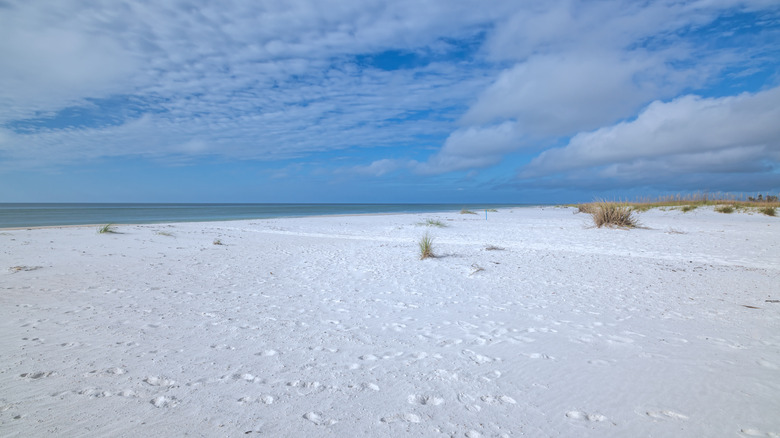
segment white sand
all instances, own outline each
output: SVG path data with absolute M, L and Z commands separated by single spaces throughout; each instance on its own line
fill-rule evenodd
M 449 213 L 310 218 L 116 227 L 123 234 L 97 234 L 95 227 L 0 231 L 0 436 L 379 436 L 688 437 L 701 436 L 780 436 L 780 301 L 780 250 L 780 219 L 756 214 L 721 214 L 700 209 L 690 213 L 653 211 L 639 215 L 647 230 L 590 229 L 587 216 L 564 208 L 527 208 L 476 215 Z M 427 228 L 434 235 L 437 259 L 417 260 L 417 242 Z M 432 229 L 417 224 L 427 218 L 439 219 L 450 226 Z M 505 250 L 485 250 L 489 244 Z

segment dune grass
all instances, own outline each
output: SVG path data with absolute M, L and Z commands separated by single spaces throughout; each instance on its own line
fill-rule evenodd
M 419 225 L 428 226 L 433 226 L 441 228 L 447 227 L 447 224 L 444 223 L 439 220 L 435 219 L 427 219 L 423 222 L 419 223 Z
M 765 215 L 775 217 L 777 213 L 777 211 L 776 213 L 777 207 L 773 206 L 768 206 L 760 208 L 759 207 L 759 211 Z
M 101 234 L 105 234 L 107 233 L 112 234 L 116 234 L 117 232 L 113 225 L 114 224 L 109 223 L 98 228 L 98 233 Z
M 715 207 L 715 211 L 718 212 L 728 214 L 732 213 L 736 210 L 734 205 L 720 205 Z
M 610 203 L 627 206 L 632 210 L 638 212 L 643 212 L 654 208 L 658 208 L 664 211 L 678 209 L 685 213 L 705 206 L 714 208 L 717 212 L 730 213 L 737 211 L 747 212 L 756 211 L 770 215 L 771 209 L 780 208 L 780 202 L 777 195 L 763 195 L 751 196 L 701 192 L 697 193 L 684 195 L 680 194 L 655 198 L 638 198 L 634 201 L 607 201 Z M 573 205 L 581 212 L 593 214 L 592 209 L 598 210 L 598 206 L 606 201 Z
M 423 236 L 418 243 L 419 251 L 421 260 L 428 258 L 434 258 L 435 256 L 433 252 L 433 238 L 426 232 Z
M 469 210 L 465 208 L 463 208 L 460 212 L 460 214 L 477 214 L 476 212 Z
M 634 228 L 639 226 L 638 220 L 633 216 L 633 209 L 629 204 L 604 201 L 600 201 L 585 205 L 579 210 L 591 215 L 594 223 L 599 228 L 603 227 L 620 228 Z

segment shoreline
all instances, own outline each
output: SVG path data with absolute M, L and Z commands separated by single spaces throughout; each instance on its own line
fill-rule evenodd
M 588 217 L 572 208 L 524 207 L 493 212 L 489 218 L 455 212 L 367 214 L 231 221 L 125 225 L 120 234 L 99 234 L 84 226 L 3 230 L 0 307 L 0 429 L 5 436 L 75 435 L 150 436 L 190 434 L 210 436 L 259 435 L 300 437 L 336 435 L 395 436 L 667 436 L 762 435 L 780 434 L 777 374 L 780 370 L 780 295 L 775 290 L 780 271 L 780 221 L 775 217 L 653 210 L 639 215 L 646 228 L 626 230 L 592 228 Z M 417 242 L 427 230 L 433 238 L 434 258 L 419 260 Z M 421 225 L 431 214 L 445 226 L 440 228 Z M 162 225 L 168 235 L 155 234 Z
M 94 223 L 58 224 L 52 224 L 25 226 L 0 226 L 0 230 L 21 229 L 30 229 L 54 227 L 85 226 L 100 226 L 109 223 L 117 225 L 148 225 L 178 223 L 200 223 L 249 220 L 260 220 L 282 218 L 320 217 L 350 215 L 373 215 L 438 213 L 455 211 L 464 207 L 454 207 L 461 204 L 116 204 L 117 206 L 128 205 L 139 208 L 145 205 L 154 205 L 159 207 L 182 205 L 204 208 L 218 206 L 278 206 L 276 205 L 309 207 L 316 206 L 323 207 L 342 206 L 346 207 L 366 205 L 375 206 L 387 206 L 400 207 L 417 205 L 422 206 L 452 206 L 452 209 L 435 210 L 407 211 L 388 211 L 345 213 L 302 214 L 267 216 L 206 219 L 199 218 L 191 220 L 184 220 L 179 218 L 160 220 L 135 222 L 131 221 L 98 221 Z M 526 204 L 481 204 L 493 208 L 528 208 L 545 207 L 548 205 Z M 49 204 L 55 206 L 82 205 L 76 203 L 72 204 Z M 113 205 L 111 204 L 95 204 L 99 205 Z

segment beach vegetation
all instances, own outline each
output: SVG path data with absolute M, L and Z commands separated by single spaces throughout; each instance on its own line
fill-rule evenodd
M 487 212 L 498 212 L 498 210 L 496 209 L 487 209 Z
M 593 209 L 594 205 L 591 203 L 583 203 L 581 204 L 576 204 L 577 210 L 575 213 L 583 213 L 590 214 Z
M 448 225 L 439 220 L 435 219 L 426 219 L 425 221 L 419 224 L 419 225 L 428 226 L 432 226 L 442 228 L 447 227 Z
M 728 214 L 732 213 L 736 210 L 734 205 L 720 205 L 716 207 L 715 206 L 715 211 L 718 212 Z
M 472 214 L 476 215 L 477 213 L 473 211 L 469 210 L 465 208 L 463 208 L 460 212 L 460 214 Z
M 486 246 L 485 250 L 490 251 L 504 250 L 505 248 L 494 245 L 489 245 L 487 246 Z
M 420 255 L 420 259 L 432 258 L 435 257 L 433 250 L 433 238 L 426 232 L 423 236 L 418 243 L 419 251 Z
M 104 234 L 108 233 L 113 234 L 117 233 L 116 229 L 112 223 L 109 223 L 98 228 L 98 233 L 100 234 Z
M 679 194 L 652 198 L 637 198 L 633 201 L 620 201 L 615 203 L 626 205 L 636 212 L 641 212 L 657 208 L 663 211 L 679 209 L 683 212 L 689 212 L 701 207 L 709 207 L 721 212 L 726 212 L 731 209 L 731 212 L 737 211 L 744 212 L 759 211 L 763 213 L 764 209 L 768 207 L 780 208 L 780 202 L 777 195 L 759 194 L 755 196 L 736 195 L 727 193 L 714 193 L 700 192 L 686 195 Z M 599 202 L 586 203 L 569 205 L 577 208 L 576 213 L 585 213 L 592 214 L 590 208 L 596 208 Z
M 773 206 L 766 206 L 768 207 L 763 207 L 759 209 L 760 212 L 768 216 L 776 216 L 777 212 L 776 211 L 777 207 Z
M 224 243 L 219 239 L 214 239 L 213 244 L 214 245 L 224 245 Z
M 603 201 L 594 202 L 588 210 L 592 217 L 594 224 L 599 228 L 604 227 L 629 228 L 634 228 L 639 225 L 638 220 L 633 216 L 634 211 L 631 205 L 623 203 Z
M 173 237 L 173 235 L 171 232 L 163 231 L 157 231 L 156 234 L 158 235 L 170 237 Z

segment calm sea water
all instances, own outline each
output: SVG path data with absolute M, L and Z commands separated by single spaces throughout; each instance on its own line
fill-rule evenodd
M 136 203 L 120 204 L 72 203 L 0 203 L 0 228 L 118 223 L 133 224 L 153 223 L 213 221 L 346 214 L 421 212 L 458 211 L 465 207 L 475 211 L 493 208 L 505 208 L 511 206 L 504 204 L 475 204 L 471 205 L 455 204 L 140 204 Z

